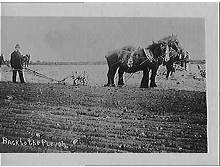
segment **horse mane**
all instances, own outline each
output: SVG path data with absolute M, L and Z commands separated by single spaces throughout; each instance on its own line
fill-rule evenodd
M 157 47 L 159 47 L 157 46 L 161 44 L 159 43 L 154 43 L 150 45 L 146 48 L 152 51 L 153 50 Z
M 162 56 L 163 52 L 161 49 L 161 47 L 160 47 L 162 43 L 161 43 L 157 42 L 159 43 L 154 43 L 148 46 L 146 49 L 148 49 L 153 53 L 153 57 L 157 58 L 161 56 Z
M 164 43 L 169 44 L 175 41 L 177 41 L 179 44 L 179 41 L 176 35 L 171 35 L 166 37 L 165 37 L 159 40 L 158 43 Z
M 122 46 L 121 50 L 132 51 L 136 50 L 136 47 L 128 45 L 123 47 Z
M 116 53 L 120 53 L 124 51 L 135 51 L 136 49 L 136 47 L 128 45 L 125 46 L 124 46 L 121 48 L 115 49 L 110 51 L 109 50 L 106 56 Z
M 172 35 L 165 37 L 159 40 L 158 42 L 167 42 L 171 41 L 178 40 L 176 35 Z

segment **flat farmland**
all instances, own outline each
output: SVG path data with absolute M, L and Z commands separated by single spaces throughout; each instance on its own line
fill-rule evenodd
M 190 78 L 191 75 L 185 72 L 176 72 L 174 78 L 165 81 L 164 76 L 158 76 L 158 87 L 154 89 L 138 89 L 139 81 L 135 80 L 137 86 L 127 83 L 127 87 L 117 88 L 111 88 L 99 86 L 72 86 L 71 84 L 39 83 L 16 84 L 6 81 L 0 83 L 0 133 L 1 139 L 0 152 L 55 152 L 90 153 L 101 152 L 99 153 L 111 152 L 128 153 L 126 152 L 141 153 L 172 152 L 204 153 L 207 152 L 207 111 L 205 85 L 205 79 L 201 79 Z

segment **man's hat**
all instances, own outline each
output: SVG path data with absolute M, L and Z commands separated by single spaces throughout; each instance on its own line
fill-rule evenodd
M 16 43 L 15 48 L 20 48 L 20 46 L 21 45 L 17 44 Z

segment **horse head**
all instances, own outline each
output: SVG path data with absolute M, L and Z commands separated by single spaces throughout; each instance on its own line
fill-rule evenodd
M 135 51 L 134 51 L 129 54 L 128 55 L 127 65 L 129 68 L 133 67 L 134 63 L 134 57 Z
M 169 41 L 168 42 L 169 47 L 175 50 L 178 54 L 182 54 L 183 49 L 180 44 L 179 39 L 178 41 L 177 36 L 174 37 L 176 38 L 173 38 Z
M 185 59 L 185 53 L 182 48 L 178 53 L 175 49 L 172 49 L 174 48 L 168 46 L 167 49 L 166 55 L 164 61 L 165 64 L 168 62 L 172 63 Z
M 165 45 L 165 52 L 164 61 L 167 62 L 170 60 L 170 49 L 168 45 Z
M 29 60 L 30 58 L 30 54 L 26 54 L 26 56 Z
M 166 43 L 170 46 L 168 47 L 174 49 L 179 55 L 181 52 L 182 48 L 179 41 L 177 37 L 177 35 L 171 34 L 173 35 L 164 38 L 158 41 L 158 42 L 162 43 Z

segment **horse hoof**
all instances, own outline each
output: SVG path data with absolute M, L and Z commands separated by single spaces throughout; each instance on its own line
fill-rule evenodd
M 141 85 L 140 88 L 148 88 L 150 87 L 146 86 Z
M 112 84 L 111 87 L 115 87 L 115 84 Z
M 151 83 L 150 86 L 152 88 L 156 87 L 158 86 L 154 83 Z
M 118 83 L 118 87 L 122 87 L 124 84 L 125 83 Z
M 105 84 L 104 87 L 115 87 L 115 84 Z
M 151 88 L 157 87 L 157 85 L 150 85 Z

